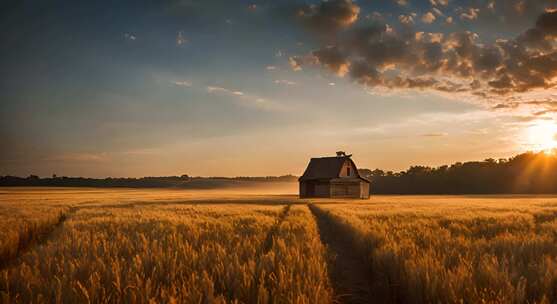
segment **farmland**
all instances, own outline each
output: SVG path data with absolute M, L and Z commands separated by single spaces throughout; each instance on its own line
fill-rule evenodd
M 335 302 L 420 303 L 557 303 L 557 197 L 547 196 L 377 196 L 365 201 L 345 200 L 299 200 L 295 196 L 211 191 L 100 189 L 76 188 L 0 188 L 0 301 L 4 303 L 147 303 L 151 302 L 200 303 L 327 303 Z

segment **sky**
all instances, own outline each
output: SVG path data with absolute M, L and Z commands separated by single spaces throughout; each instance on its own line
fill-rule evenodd
M 311 157 L 334 155 L 339 149 L 351 154 L 358 167 L 399 171 L 414 165 L 436 166 L 461 161 L 511 157 L 520 152 L 554 149 L 557 140 L 555 87 L 557 72 L 557 0 L 461 0 L 197 1 L 193 0 L 125 1 L 10 1 L 0 5 L 1 42 L 0 55 L 0 175 L 119 177 L 162 176 L 187 174 L 191 176 L 232 176 L 301 175 Z

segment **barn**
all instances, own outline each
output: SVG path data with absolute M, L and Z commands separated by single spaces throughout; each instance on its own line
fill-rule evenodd
M 304 173 L 299 179 L 299 192 L 300 198 L 320 197 L 327 198 L 358 198 L 365 199 L 369 198 L 370 188 L 370 182 L 359 175 L 356 165 L 351 159 L 351 155 L 347 155 L 340 150 L 335 157 L 329 157 L 311 158 L 311 159 Z

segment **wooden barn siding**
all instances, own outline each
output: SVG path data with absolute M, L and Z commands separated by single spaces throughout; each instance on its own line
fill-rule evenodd
M 299 182 L 299 196 L 302 197 L 307 197 L 306 184 L 305 182 Z
M 351 182 L 335 183 L 317 182 L 300 182 L 299 188 L 300 197 L 321 197 L 325 198 L 329 197 L 334 198 L 358 198 L 365 199 L 369 198 L 369 183 L 361 182 Z M 314 183 L 314 192 L 312 196 L 308 191 L 308 183 Z
M 299 187 L 300 187 L 299 191 L 300 195 L 300 197 L 330 197 L 330 183 L 324 182 L 307 181 L 303 182 L 300 182 Z M 311 182 L 314 186 L 314 190 L 313 194 L 309 193 L 308 187 L 309 189 L 310 185 Z
M 361 190 L 360 183 L 335 183 L 331 184 L 331 197 L 339 197 L 360 198 L 361 196 Z
M 360 182 L 360 188 L 361 194 L 360 198 L 364 199 L 368 199 L 370 195 L 370 184 L 365 182 Z
M 328 183 L 320 183 L 315 185 L 315 196 L 318 197 L 329 197 L 330 195 L 330 184 Z

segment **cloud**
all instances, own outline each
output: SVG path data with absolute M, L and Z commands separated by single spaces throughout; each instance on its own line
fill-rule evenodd
M 233 92 L 227 89 L 222 87 L 212 86 L 207 86 L 207 91 L 210 93 L 220 93 L 218 92 L 225 93 L 231 93 Z
M 424 137 L 441 137 L 448 136 L 448 133 L 440 132 L 442 133 L 428 133 L 422 134 L 419 136 Z
M 348 62 L 338 48 L 334 47 L 327 47 L 312 52 L 317 64 L 321 64 L 327 67 L 340 77 L 344 76 L 348 71 L 350 63 Z
M 449 0 L 430 0 L 431 5 L 436 6 L 447 6 L 449 2 Z
M 276 68 L 278 67 L 271 65 L 267 66 L 266 65 L 266 70 L 270 71 L 278 69 Z
M 424 23 L 429 24 L 433 23 L 436 19 L 435 15 L 431 12 L 428 12 L 422 16 L 421 21 Z
M 300 71 L 302 70 L 302 66 L 301 61 L 299 57 L 290 57 L 289 60 L 289 65 L 291 66 L 292 70 L 296 71 Z
M 394 0 L 394 2 L 400 6 L 407 6 L 408 4 L 408 0 Z
M 274 80 L 275 85 L 276 84 L 287 85 L 296 85 L 296 83 L 292 81 L 283 79 L 279 79 L 281 80 Z
M 356 82 L 371 88 L 426 90 L 435 91 L 446 96 L 454 97 L 458 95 L 467 99 L 491 103 L 503 103 L 516 96 L 534 91 L 549 94 L 548 89 L 557 87 L 557 44 L 553 42 L 557 36 L 557 12 L 547 11 L 539 16 L 533 26 L 511 39 L 500 39 L 490 43 L 482 42 L 478 34 L 470 31 L 440 33 L 428 32 L 415 32 L 411 26 L 404 26 L 398 29 L 385 24 L 371 24 L 346 27 L 344 31 L 320 47 L 305 54 L 289 57 L 289 63 L 293 70 L 299 71 L 305 66 L 320 66 L 341 77 L 348 75 Z M 462 11 L 461 18 L 472 20 L 478 17 L 479 9 L 470 8 Z M 412 14 L 398 16 L 402 24 L 413 22 Z M 452 22 L 452 17 L 448 17 L 446 22 Z
M 435 14 L 436 15 L 441 17 L 444 16 L 443 12 L 437 8 L 433 7 L 435 8 L 432 8 L 432 10 Z
M 125 34 L 124 32 L 124 37 L 129 40 L 134 41 L 137 39 L 136 35 L 131 33 L 126 32 Z
M 107 153 L 65 153 L 57 156 L 49 157 L 44 161 L 63 162 L 69 162 L 90 163 L 94 163 L 103 162 L 109 160 Z
M 398 19 L 401 24 L 408 25 L 414 24 L 414 20 L 412 15 L 399 15 Z
M 526 5 L 525 1 L 519 1 L 513 5 L 515 10 L 518 14 L 522 14 L 524 13 L 526 9 Z
M 176 38 L 176 44 L 179 46 L 187 43 L 188 41 L 184 36 L 182 31 L 179 31 Z
M 521 123 L 528 123 L 536 121 L 542 121 L 553 120 L 552 118 L 546 117 L 527 116 L 512 116 L 511 118 L 514 122 Z
M 461 13 L 460 15 L 460 19 L 462 20 L 466 20 L 470 21 L 474 20 L 478 18 L 478 14 L 480 11 L 480 9 L 474 8 L 468 8 L 468 9 Z
M 453 22 L 453 17 L 450 16 L 446 18 L 445 21 L 447 24 L 452 24 Z
M 298 10 L 297 15 L 310 29 L 322 33 L 331 33 L 346 28 L 355 23 L 358 18 L 360 8 L 350 0 L 331 0 L 322 2 L 318 5 L 305 5 Z
M 501 104 L 496 104 L 496 105 L 491 108 L 495 110 L 506 109 L 515 109 L 520 105 L 517 103 L 499 103 Z
M 180 80 L 178 81 L 173 81 L 172 83 L 177 86 L 187 87 L 191 87 L 192 86 L 192 82 L 185 80 Z
M 278 103 L 259 96 L 254 95 L 238 90 L 217 86 L 207 86 L 206 88 L 208 93 L 218 95 L 234 97 L 238 101 L 237 104 L 241 106 L 267 111 L 283 111 L 287 109 L 283 105 Z
M 210 93 L 218 93 L 230 95 L 240 96 L 244 96 L 244 93 L 241 91 L 235 90 L 231 90 L 223 87 L 213 86 L 207 86 L 207 92 Z
M 366 15 L 366 19 L 373 20 L 371 21 L 377 22 L 381 22 L 385 21 L 385 17 L 379 12 L 375 11 L 370 14 Z

